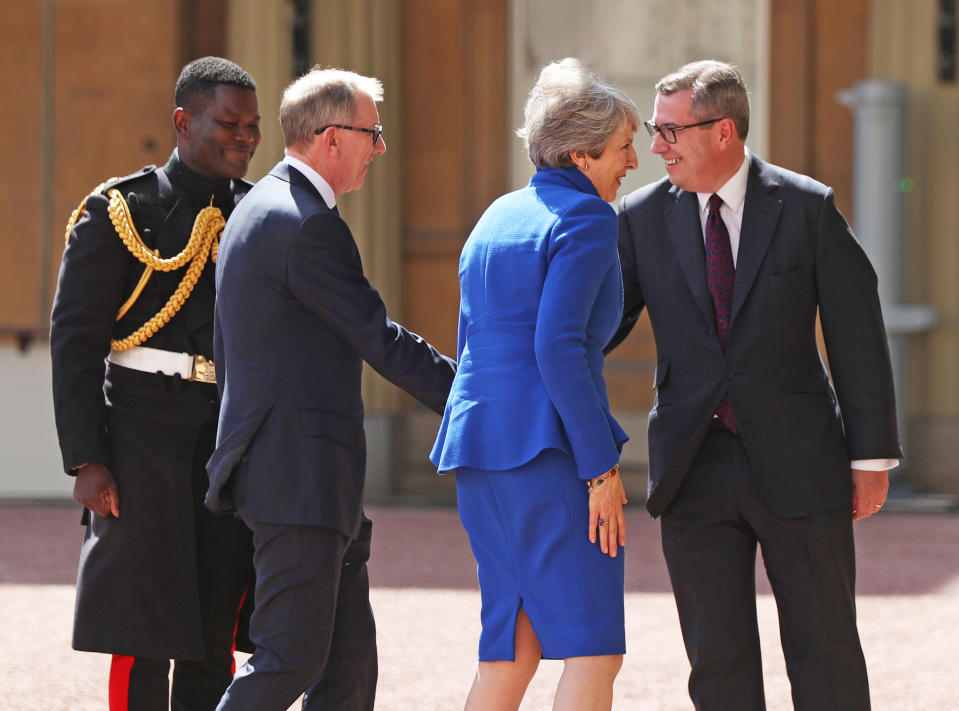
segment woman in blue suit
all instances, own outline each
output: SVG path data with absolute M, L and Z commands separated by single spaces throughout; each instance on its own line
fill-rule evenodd
M 620 323 L 623 295 L 617 248 L 617 219 L 610 205 L 627 171 L 637 167 L 632 140 L 641 119 L 633 102 L 622 91 L 602 82 L 576 59 L 567 59 L 545 66 L 526 104 L 523 137 L 537 171 L 525 188 L 497 199 L 480 219 L 463 248 L 459 270 L 461 290 L 457 372 L 431 459 L 441 473 L 455 469 L 459 512 L 477 562 L 483 604 L 478 669 L 465 709 L 517 709 L 541 657 L 566 660 L 556 695 L 553 709 L 610 710 L 613 684 L 625 651 L 623 600 L 624 490 L 616 467 L 626 435 L 610 414 L 603 372 L 603 348 Z

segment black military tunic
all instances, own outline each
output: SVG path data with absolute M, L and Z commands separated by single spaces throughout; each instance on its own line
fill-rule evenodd
M 207 483 L 204 466 L 214 446 L 218 407 L 216 385 L 104 363 L 112 339 L 124 338 L 157 313 L 175 291 L 185 271 L 154 272 L 139 298 L 119 322 L 116 314 L 140 280 L 144 267 L 127 249 L 109 219 L 106 194 L 88 196 L 85 210 L 72 230 L 62 261 L 51 321 L 51 341 L 55 414 L 64 466 L 67 471 L 90 461 L 108 464 L 118 485 L 120 518 L 100 517 L 87 511 L 87 527 L 80 558 L 73 645 L 78 650 L 163 659 L 200 659 L 212 648 L 230 649 L 237 611 L 252 573 L 250 533 L 238 519 L 212 516 L 202 505 Z M 125 197 L 143 242 L 165 259 L 180 253 L 187 244 L 197 213 L 212 202 L 226 217 L 251 185 L 244 181 L 206 179 L 186 166 L 175 153 L 160 170 L 150 166 L 111 185 Z M 169 322 L 143 344 L 152 348 L 213 357 L 214 267 L 211 257 L 189 299 Z

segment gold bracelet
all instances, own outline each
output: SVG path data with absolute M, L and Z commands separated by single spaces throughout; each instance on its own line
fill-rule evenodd
M 599 487 L 605 484 L 607 480 L 614 476 L 618 473 L 618 463 L 613 468 L 613 469 L 597 478 L 588 480 L 585 482 L 590 493 Z

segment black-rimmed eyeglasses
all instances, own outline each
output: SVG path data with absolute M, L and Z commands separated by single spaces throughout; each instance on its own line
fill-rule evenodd
M 677 140 L 676 133 L 681 130 L 708 125 L 723 120 L 723 117 L 711 119 L 697 123 L 680 126 L 665 125 L 660 126 L 650 121 L 644 121 L 644 125 L 651 138 L 658 133 L 667 144 L 675 144 Z
M 315 134 L 320 135 L 327 129 L 331 127 L 368 133 L 372 134 L 372 142 L 375 147 L 383 132 L 383 127 L 379 124 L 374 125 L 373 129 L 340 124 L 331 124 L 315 130 Z

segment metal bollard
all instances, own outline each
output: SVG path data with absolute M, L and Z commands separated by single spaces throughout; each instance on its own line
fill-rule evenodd
M 854 125 L 854 205 L 853 224 L 857 235 L 876 271 L 894 374 L 897 405 L 897 417 L 903 449 L 907 449 L 908 418 L 907 405 L 906 357 L 908 335 L 931 329 L 938 318 L 935 309 L 929 305 L 905 304 L 905 197 L 914 187 L 905 170 L 905 155 L 908 91 L 905 85 L 892 81 L 873 79 L 858 82 L 852 87 L 838 92 L 837 101 L 852 110 Z M 894 479 L 902 479 L 907 466 L 906 461 L 895 473 Z

